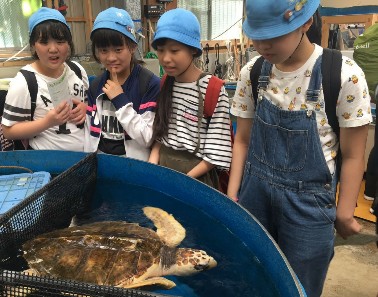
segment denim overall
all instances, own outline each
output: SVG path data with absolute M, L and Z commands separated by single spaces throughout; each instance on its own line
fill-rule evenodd
M 259 79 L 259 86 L 260 90 L 244 173 L 239 195 L 240 204 L 253 214 L 264 226 L 273 237 L 285 255 L 306 291 L 308 297 L 320 297 L 329 264 L 334 252 L 334 222 L 336 217 L 335 194 L 337 181 L 336 174 L 331 175 L 323 154 L 318 132 L 315 112 L 311 110 L 290 111 L 280 109 L 263 96 L 261 91 L 267 88 L 272 65 L 265 60 Z M 322 78 L 321 71 L 321 57 L 319 57 L 314 66 L 306 98 L 308 105 L 315 105 L 318 100 Z

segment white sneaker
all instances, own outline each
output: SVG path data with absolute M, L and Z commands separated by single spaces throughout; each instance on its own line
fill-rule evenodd
M 364 195 L 364 199 L 369 201 L 373 201 L 374 199 L 374 197 L 369 197 L 371 196 Z

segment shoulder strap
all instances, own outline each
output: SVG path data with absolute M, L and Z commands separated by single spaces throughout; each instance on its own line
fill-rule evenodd
M 167 74 L 164 74 L 161 78 L 160 85 L 160 90 L 164 84 L 167 77 Z
M 219 98 L 220 91 L 223 85 L 224 85 L 224 81 L 216 76 L 212 75 L 210 79 L 209 80 L 204 100 L 204 116 L 207 117 L 211 117 L 213 114 Z
M 34 72 L 29 71 L 24 69 L 21 69 L 20 71 L 23 75 L 24 76 L 27 83 L 28 88 L 31 99 L 31 120 L 33 120 L 33 118 L 36 106 L 36 102 L 38 90 L 38 85 L 36 77 Z
M 322 82 L 325 104 L 325 111 L 327 115 L 330 125 L 335 133 L 339 138 L 339 126 L 337 117 L 336 112 L 336 107 L 339 93 L 341 86 L 341 78 L 342 56 L 341 52 L 337 50 L 333 49 L 324 48 L 322 58 L 322 66 L 321 70 L 322 74 Z
M 251 69 L 250 74 L 250 78 L 252 89 L 252 94 L 254 99 L 255 107 L 256 105 L 258 94 L 258 81 L 261 71 L 261 70 L 264 60 L 263 56 L 260 56 L 255 62 Z
M 68 61 L 66 62 L 68 66 L 69 66 L 72 71 L 74 71 L 77 76 L 81 79 L 82 79 L 82 75 L 81 70 L 78 65 L 71 61 Z
M 3 113 L 5 102 L 6 97 L 7 93 L 7 90 L 1 90 L 0 88 L 0 118 L 3 114 Z
M 140 97 L 144 97 L 142 96 L 147 92 L 150 80 L 154 74 L 148 69 L 142 66 L 139 75 L 139 83 Z
M 100 82 L 102 78 L 102 75 L 98 75 L 100 76 L 96 76 L 96 78 L 92 80 L 89 87 L 88 92 L 91 96 L 91 98 L 95 100 L 97 95 Z
M 220 92 L 221 89 L 224 84 L 223 80 L 213 75 L 212 75 L 210 79 L 209 80 L 205 95 L 204 101 L 204 116 L 207 117 L 211 117 L 213 114 L 218 101 L 219 96 Z M 161 79 L 160 87 L 161 86 L 162 87 L 163 86 L 167 76 L 165 73 Z M 202 73 L 199 79 L 200 79 L 204 76 L 210 74 L 208 73 Z

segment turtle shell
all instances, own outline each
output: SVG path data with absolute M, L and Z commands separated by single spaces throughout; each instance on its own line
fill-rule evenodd
M 78 281 L 96 283 L 102 285 L 111 285 L 115 286 L 121 283 L 131 283 L 133 278 L 137 278 L 144 274 L 148 268 L 154 265 L 158 265 L 160 260 L 160 251 L 163 244 L 159 237 L 153 230 L 142 227 L 137 224 L 120 221 L 106 221 L 68 228 L 43 234 L 23 244 L 24 256 L 30 267 L 34 269 L 41 275 L 47 275 L 67 279 L 73 279 Z

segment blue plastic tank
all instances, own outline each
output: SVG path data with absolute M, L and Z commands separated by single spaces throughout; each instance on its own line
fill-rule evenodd
M 295 274 L 277 245 L 266 231 L 250 213 L 221 193 L 185 175 L 172 170 L 137 160 L 102 154 L 98 154 L 98 171 L 95 189 L 90 208 L 84 219 L 91 221 L 113 219 L 134 222 L 153 228 L 141 212 L 142 207 L 148 205 L 162 208 L 173 215 L 185 227 L 187 235 L 181 246 L 203 249 L 217 260 L 218 266 L 211 270 L 187 277 L 168 277 L 178 285 L 170 290 L 157 290 L 156 293 L 189 297 L 241 296 L 282 297 L 307 296 Z M 58 151 L 17 151 L 0 153 L 0 166 L 22 166 L 34 171 L 48 171 L 53 177 L 61 173 L 85 157 L 85 153 Z

